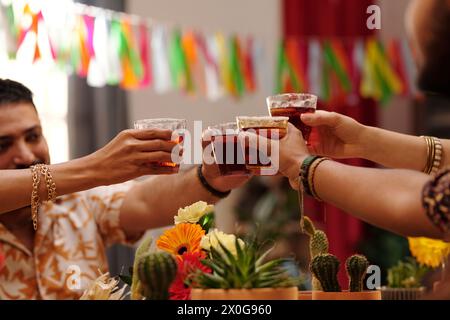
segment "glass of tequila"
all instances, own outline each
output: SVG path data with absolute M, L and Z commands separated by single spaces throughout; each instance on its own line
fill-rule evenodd
M 157 129 L 172 130 L 172 141 L 177 144 L 172 152 L 172 158 L 173 158 L 171 162 L 149 162 L 149 166 L 153 168 L 155 173 L 153 174 L 167 174 L 178 173 L 181 159 L 176 151 L 183 143 L 184 133 L 186 129 L 186 119 L 161 118 L 157 118 L 153 119 L 144 119 L 138 120 L 134 122 L 134 129 Z
M 251 132 L 267 139 L 266 141 L 271 144 L 272 152 L 276 148 L 272 148 L 272 143 L 279 143 L 271 140 L 278 140 L 282 138 L 286 135 L 288 126 L 289 117 L 252 116 L 238 116 L 236 119 L 239 130 L 243 132 Z M 244 156 L 246 165 L 253 175 L 273 175 L 277 173 L 278 169 L 273 167 L 279 164 L 272 163 L 271 158 L 274 154 L 268 155 L 268 146 L 262 144 L 259 139 L 256 144 L 245 140 L 240 142 L 244 152 Z
M 301 93 L 285 93 L 267 97 L 266 102 L 271 116 L 285 116 L 289 118 L 289 122 L 302 132 L 303 138 L 309 146 L 309 139 L 311 131 L 311 127 L 304 124 L 301 120 L 301 114 L 306 113 L 314 113 L 317 105 L 317 96 L 311 94 Z
M 245 164 L 245 159 L 239 142 L 238 133 L 238 128 L 236 122 L 230 122 L 207 127 L 210 135 L 211 135 L 211 142 L 214 159 L 219 168 L 221 175 L 225 176 L 240 175 L 249 175 L 250 173 Z

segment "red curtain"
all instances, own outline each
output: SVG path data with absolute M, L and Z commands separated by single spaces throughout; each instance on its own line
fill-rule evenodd
M 317 37 L 321 39 L 334 38 L 349 42 L 356 37 L 360 38 L 371 35 L 371 31 L 365 26 L 368 15 L 365 9 L 376 1 L 363 0 L 283 0 L 283 32 L 285 37 L 295 37 L 301 41 L 311 37 Z M 336 255 L 341 260 L 341 270 L 339 274 L 339 280 L 343 288 L 348 288 L 348 282 L 344 266 L 345 259 L 357 250 L 356 246 L 363 236 L 363 223 L 331 205 L 317 203 L 311 199 L 305 201 L 305 212 L 315 217 L 317 222 L 324 222 L 323 226 L 329 238 L 330 244 L 330 252 Z M 319 108 L 348 115 L 367 125 L 377 125 L 377 106 L 373 100 L 359 99 L 358 105 L 348 105 L 345 99 L 335 97 L 326 103 L 319 102 Z M 344 162 L 354 165 L 371 166 L 368 162 L 358 159 L 352 159 Z

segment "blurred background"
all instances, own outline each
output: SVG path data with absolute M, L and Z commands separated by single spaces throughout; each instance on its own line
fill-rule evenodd
M 187 119 L 191 130 L 195 121 L 203 121 L 202 126 L 231 121 L 238 115 L 268 115 L 265 97 L 278 92 L 309 92 L 320 96 L 319 108 L 347 114 L 363 123 L 410 134 L 430 134 L 445 138 L 450 136 L 443 123 L 447 112 L 438 101 L 425 100 L 417 92 L 414 85 L 415 70 L 405 33 L 404 16 L 409 0 L 245 0 L 193 0 L 130 0 L 90 1 L 50 0 L 44 1 L 0 0 L 0 77 L 21 81 L 32 89 L 49 144 L 53 164 L 88 154 L 103 146 L 121 130 L 132 127 L 134 119 L 170 117 Z M 275 255 L 295 257 L 299 271 L 306 273 L 309 256 L 307 240 L 299 231 L 299 211 L 297 193 L 290 189 L 286 180 L 278 177 L 260 177 L 253 180 L 216 206 L 216 225 L 225 232 L 245 233 L 257 226 L 261 236 L 276 243 Z M 312 217 L 318 228 L 325 230 L 330 240 L 330 251 L 343 260 L 355 252 L 366 254 L 370 262 L 380 266 L 384 281 L 387 269 L 409 253 L 406 239 L 367 225 L 328 205 L 306 198 L 305 213 Z M 133 248 L 114 247 L 109 250 L 111 272 L 115 276 L 132 264 Z M 369 29 L 368 20 L 375 11 L 367 11 L 372 4 L 379 7 L 380 29 Z M 385 65 L 389 72 L 375 75 L 368 72 L 366 66 L 379 67 Z M 375 165 L 358 159 L 349 159 L 347 163 L 366 166 Z M 369 47 L 374 43 L 379 59 L 372 59 Z

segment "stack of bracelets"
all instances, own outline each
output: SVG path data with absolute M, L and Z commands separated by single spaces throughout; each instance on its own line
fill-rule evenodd
M 424 136 L 420 136 L 425 140 L 427 147 L 427 162 L 423 172 L 427 174 L 436 174 L 440 167 L 442 158 L 443 149 L 441 141 L 437 137 Z
M 314 181 L 315 172 L 320 163 L 326 160 L 332 160 L 326 157 L 314 156 L 309 156 L 304 159 L 301 165 L 300 172 L 300 178 L 302 187 L 304 192 L 309 195 L 313 197 L 319 201 L 322 201 L 315 190 Z
M 47 201 L 54 201 L 57 195 L 56 192 L 56 186 L 53 180 L 50 170 L 48 166 L 44 164 L 37 164 L 30 167 L 32 175 L 32 182 L 31 205 L 31 212 L 34 230 L 36 231 L 38 226 L 38 218 L 39 208 L 41 201 L 39 194 L 40 184 L 42 175 L 44 177 L 45 183 L 47 189 L 48 195 Z

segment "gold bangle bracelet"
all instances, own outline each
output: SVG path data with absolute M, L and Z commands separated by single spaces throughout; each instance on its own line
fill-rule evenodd
M 49 167 L 46 165 L 39 165 L 41 174 L 45 177 L 46 185 L 47 189 L 48 197 L 47 201 L 54 201 L 56 198 L 56 186 L 53 180 Z
M 40 175 L 39 168 L 36 166 L 31 166 L 32 180 L 31 206 L 31 213 L 33 225 L 34 230 L 36 231 L 38 226 L 38 214 L 40 202 L 39 191 L 40 179 Z
M 436 174 L 439 169 L 440 168 L 443 154 L 443 147 L 441 142 L 439 138 L 427 136 L 421 136 L 425 140 L 427 148 L 427 159 L 425 167 L 423 170 L 424 173 L 429 174 Z
M 439 139 L 435 137 L 431 137 L 434 143 L 434 147 L 433 160 L 431 168 L 431 174 L 436 174 L 440 168 L 442 159 L 443 151 L 443 147 L 441 142 L 440 139 Z

